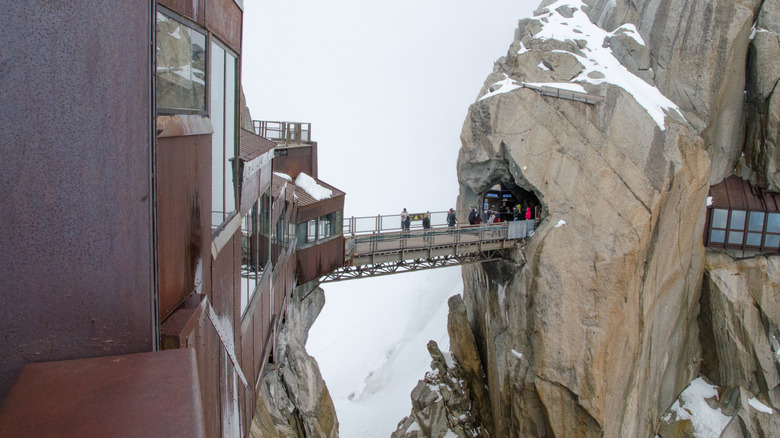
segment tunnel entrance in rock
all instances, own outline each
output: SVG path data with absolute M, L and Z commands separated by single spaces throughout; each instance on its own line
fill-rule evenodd
M 511 181 L 504 182 L 498 181 L 490 187 L 483 193 L 478 196 L 479 207 L 478 207 L 482 221 L 487 222 L 491 214 L 495 213 L 498 220 L 502 222 L 507 221 L 534 219 L 537 224 L 540 220 L 542 211 L 542 206 L 540 201 L 534 192 L 523 188 Z

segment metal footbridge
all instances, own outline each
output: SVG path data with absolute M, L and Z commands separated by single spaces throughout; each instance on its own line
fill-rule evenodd
M 503 256 L 503 252 L 516 246 L 519 241 L 532 235 L 535 223 L 533 219 L 528 220 L 472 225 L 458 225 L 451 227 L 446 224 L 446 212 L 430 212 L 432 228 L 422 229 L 422 214 L 411 214 L 412 222 L 409 230 L 402 230 L 400 215 L 344 218 L 345 260 L 343 267 L 329 273 L 320 281 L 328 282 L 390 274 L 496 260 Z

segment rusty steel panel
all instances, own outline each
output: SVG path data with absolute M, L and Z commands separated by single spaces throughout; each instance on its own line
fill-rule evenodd
M 236 239 L 236 235 L 241 235 L 239 230 L 229 241 L 218 255 L 216 260 L 212 260 L 212 287 L 209 298 L 216 313 L 219 317 L 227 317 L 230 321 L 230 328 L 233 328 L 235 302 L 234 291 L 236 286 L 241 287 L 237 277 L 241 274 L 236 268 L 236 263 L 234 259 L 234 247 Z
M 211 260 L 210 246 L 211 232 L 206 220 L 209 215 L 211 174 L 210 164 L 211 156 L 211 135 L 162 138 L 158 139 L 157 158 L 158 182 L 157 188 L 158 198 L 158 256 L 160 295 L 160 319 L 165 318 L 181 300 L 194 291 L 202 288 L 203 272 L 209 272 Z
M 316 173 L 314 165 L 314 147 L 308 145 L 302 146 L 283 147 L 277 148 L 277 154 L 274 158 L 274 171 L 289 175 L 294 181 L 301 172 L 316 178 L 312 173 Z
M 158 4 L 159 4 L 205 27 L 204 18 L 205 2 L 202 0 L 158 0 Z
M 343 267 L 344 263 L 344 236 L 339 236 L 331 240 L 303 249 L 297 249 L 297 284 L 303 284 L 321 277 L 335 269 Z
M 343 211 L 345 195 L 341 195 L 326 199 L 307 206 L 299 206 L 298 209 L 296 221 L 297 224 L 304 223 L 310 220 L 338 211 Z
M 215 34 L 236 53 L 241 53 L 241 39 L 243 12 L 234 0 L 205 0 L 206 6 L 206 28 Z
M 49 436 L 102 437 L 125 436 L 156 437 L 173 436 L 204 437 L 204 420 L 199 388 L 196 358 L 193 348 L 64 361 L 28 364 L 23 369 L 14 385 L 0 406 L 0 437 L 45 437 Z
M 0 206 L 0 239 L 3 248 L 0 252 L 0 353 L 0 400 L 25 363 L 139 352 L 154 348 L 153 293 L 151 156 L 153 141 L 151 77 L 153 4 L 147 1 L 122 1 L 107 7 L 104 0 L 86 0 L 64 4 L 38 1 L 4 2 L 0 16 L 0 136 Z

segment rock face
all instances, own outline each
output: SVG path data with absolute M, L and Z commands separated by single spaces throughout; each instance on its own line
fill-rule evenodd
M 305 346 L 309 330 L 324 305 L 324 292 L 313 282 L 296 288 L 288 311 L 287 322 L 280 332 L 275 352 L 276 362 L 263 378 L 261 396 L 257 404 L 251 430 L 251 436 L 259 438 L 276 437 L 338 437 L 338 422 L 334 406 L 315 359 L 306 353 Z
M 669 110 L 662 127 L 626 88 L 602 82 L 598 87 L 585 83 L 586 90 L 606 97 L 604 103 L 592 105 L 544 96 L 523 88 L 481 99 L 471 106 L 461 137 L 463 145 L 458 160 L 459 210 L 475 204 L 478 194 L 499 181 L 509 181 L 534 192 L 544 205 L 544 219 L 524 250 L 524 261 L 517 255 L 506 262 L 464 267 L 464 299 L 488 387 L 492 423 L 485 426 L 492 436 L 648 436 L 655 428 L 655 421 L 699 370 L 691 359 L 698 356 L 696 309 L 704 254 L 700 239 L 711 167 L 699 131 Z M 480 95 L 484 97 L 503 74 L 516 83 L 535 81 L 554 82 L 570 81 L 582 73 L 573 62 L 587 67 L 582 59 L 592 48 L 573 39 L 546 39 L 546 25 L 567 15 L 581 16 L 582 11 L 553 5 L 539 10 L 539 18 L 520 21 L 517 41 L 489 78 Z M 538 71 L 538 59 L 545 59 L 549 50 L 555 50 L 550 71 Z M 628 27 L 611 34 L 610 45 L 617 45 Z M 631 68 L 638 70 L 645 64 L 641 52 Z M 583 38 L 598 29 L 582 27 Z M 624 43 L 623 57 L 631 53 L 630 46 Z M 563 63 L 563 73 L 554 67 Z M 650 88 L 646 78 L 637 78 Z
M 752 23 L 762 0 L 716 0 L 708 1 L 664 0 L 594 0 L 589 2 L 588 13 L 592 21 L 611 31 L 626 23 L 634 23 L 649 48 L 651 75 L 659 90 L 678 105 L 686 119 L 703 138 L 712 163 L 711 185 L 731 174 L 742 149 L 745 132 L 745 63 Z
M 773 191 L 780 191 L 780 86 L 780 65 L 777 61 L 780 57 L 780 1 L 764 1 L 755 24 L 755 32 L 749 47 L 748 66 L 748 86 L 746 90 L 748 103 L 748 116 L 747 135 L 744 156 L 740 161 L 739 173 L 755 184 Z

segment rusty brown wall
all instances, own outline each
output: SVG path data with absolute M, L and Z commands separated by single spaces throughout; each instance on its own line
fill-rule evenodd
M 163 6 L 179 14 L 192 20 L 200 25 L 205 27 L 205 2 L 201 0 L 159 0 L 158 3 Z
M 205 0 L 206 6 L 206 28 L 213 32 L 226 44 L 237 53 L 241 54 L 241 40 L 243 11 L 236 4 L 234 0 Z
M 134 0 L 106 4 L 104 0 L 63 1 L 59 0 L 29 0 L 4 3 L 0 15 L 0 238 L 0 386 L 1 400 L 24 363 L 147 351 L 153 348 L 152 197 L 150 182 L 153 121 L 151 111 L 151 45 L 154 2 Z
M 306 248 L 297 250 L 297 284 L 302 284 L 321 277 L 326 274 L 340 267 L 343 267 L 344 261 L 344 236 L 339 236 L 331 240 Z
M 294 181 L 301 172 L 305 173 L 310 176 L 317 177 L 312 173 L 316 173 L 313 164 L 313 147 L 308 146 L 302 147 L 292 147 L 284 149 L 287 153 L 286 155 L 276 155 L 273 160 L 273 171 L 283 173 L 289 175 Z
M 209 272 L 211 259 L 210 245 L 211 239 L 209 206 L 211 201 L 211 135 L 192 135 L 158 139 L 157 155 L 158 229 L 158 247 L 160 298 L 160 319 L 165 318 L 181 300 L 187 297 L 199 283 L 202 290 L 209 290 L 210 278 L 203 273 Z
M 304 223 L 310 220 L 338 211 L 343 211 L 344 205 L 344 195 L 337 196 L 314 203 L 307 206 L 299 207 L 296 219 L 296 223 L 299 224 Z

